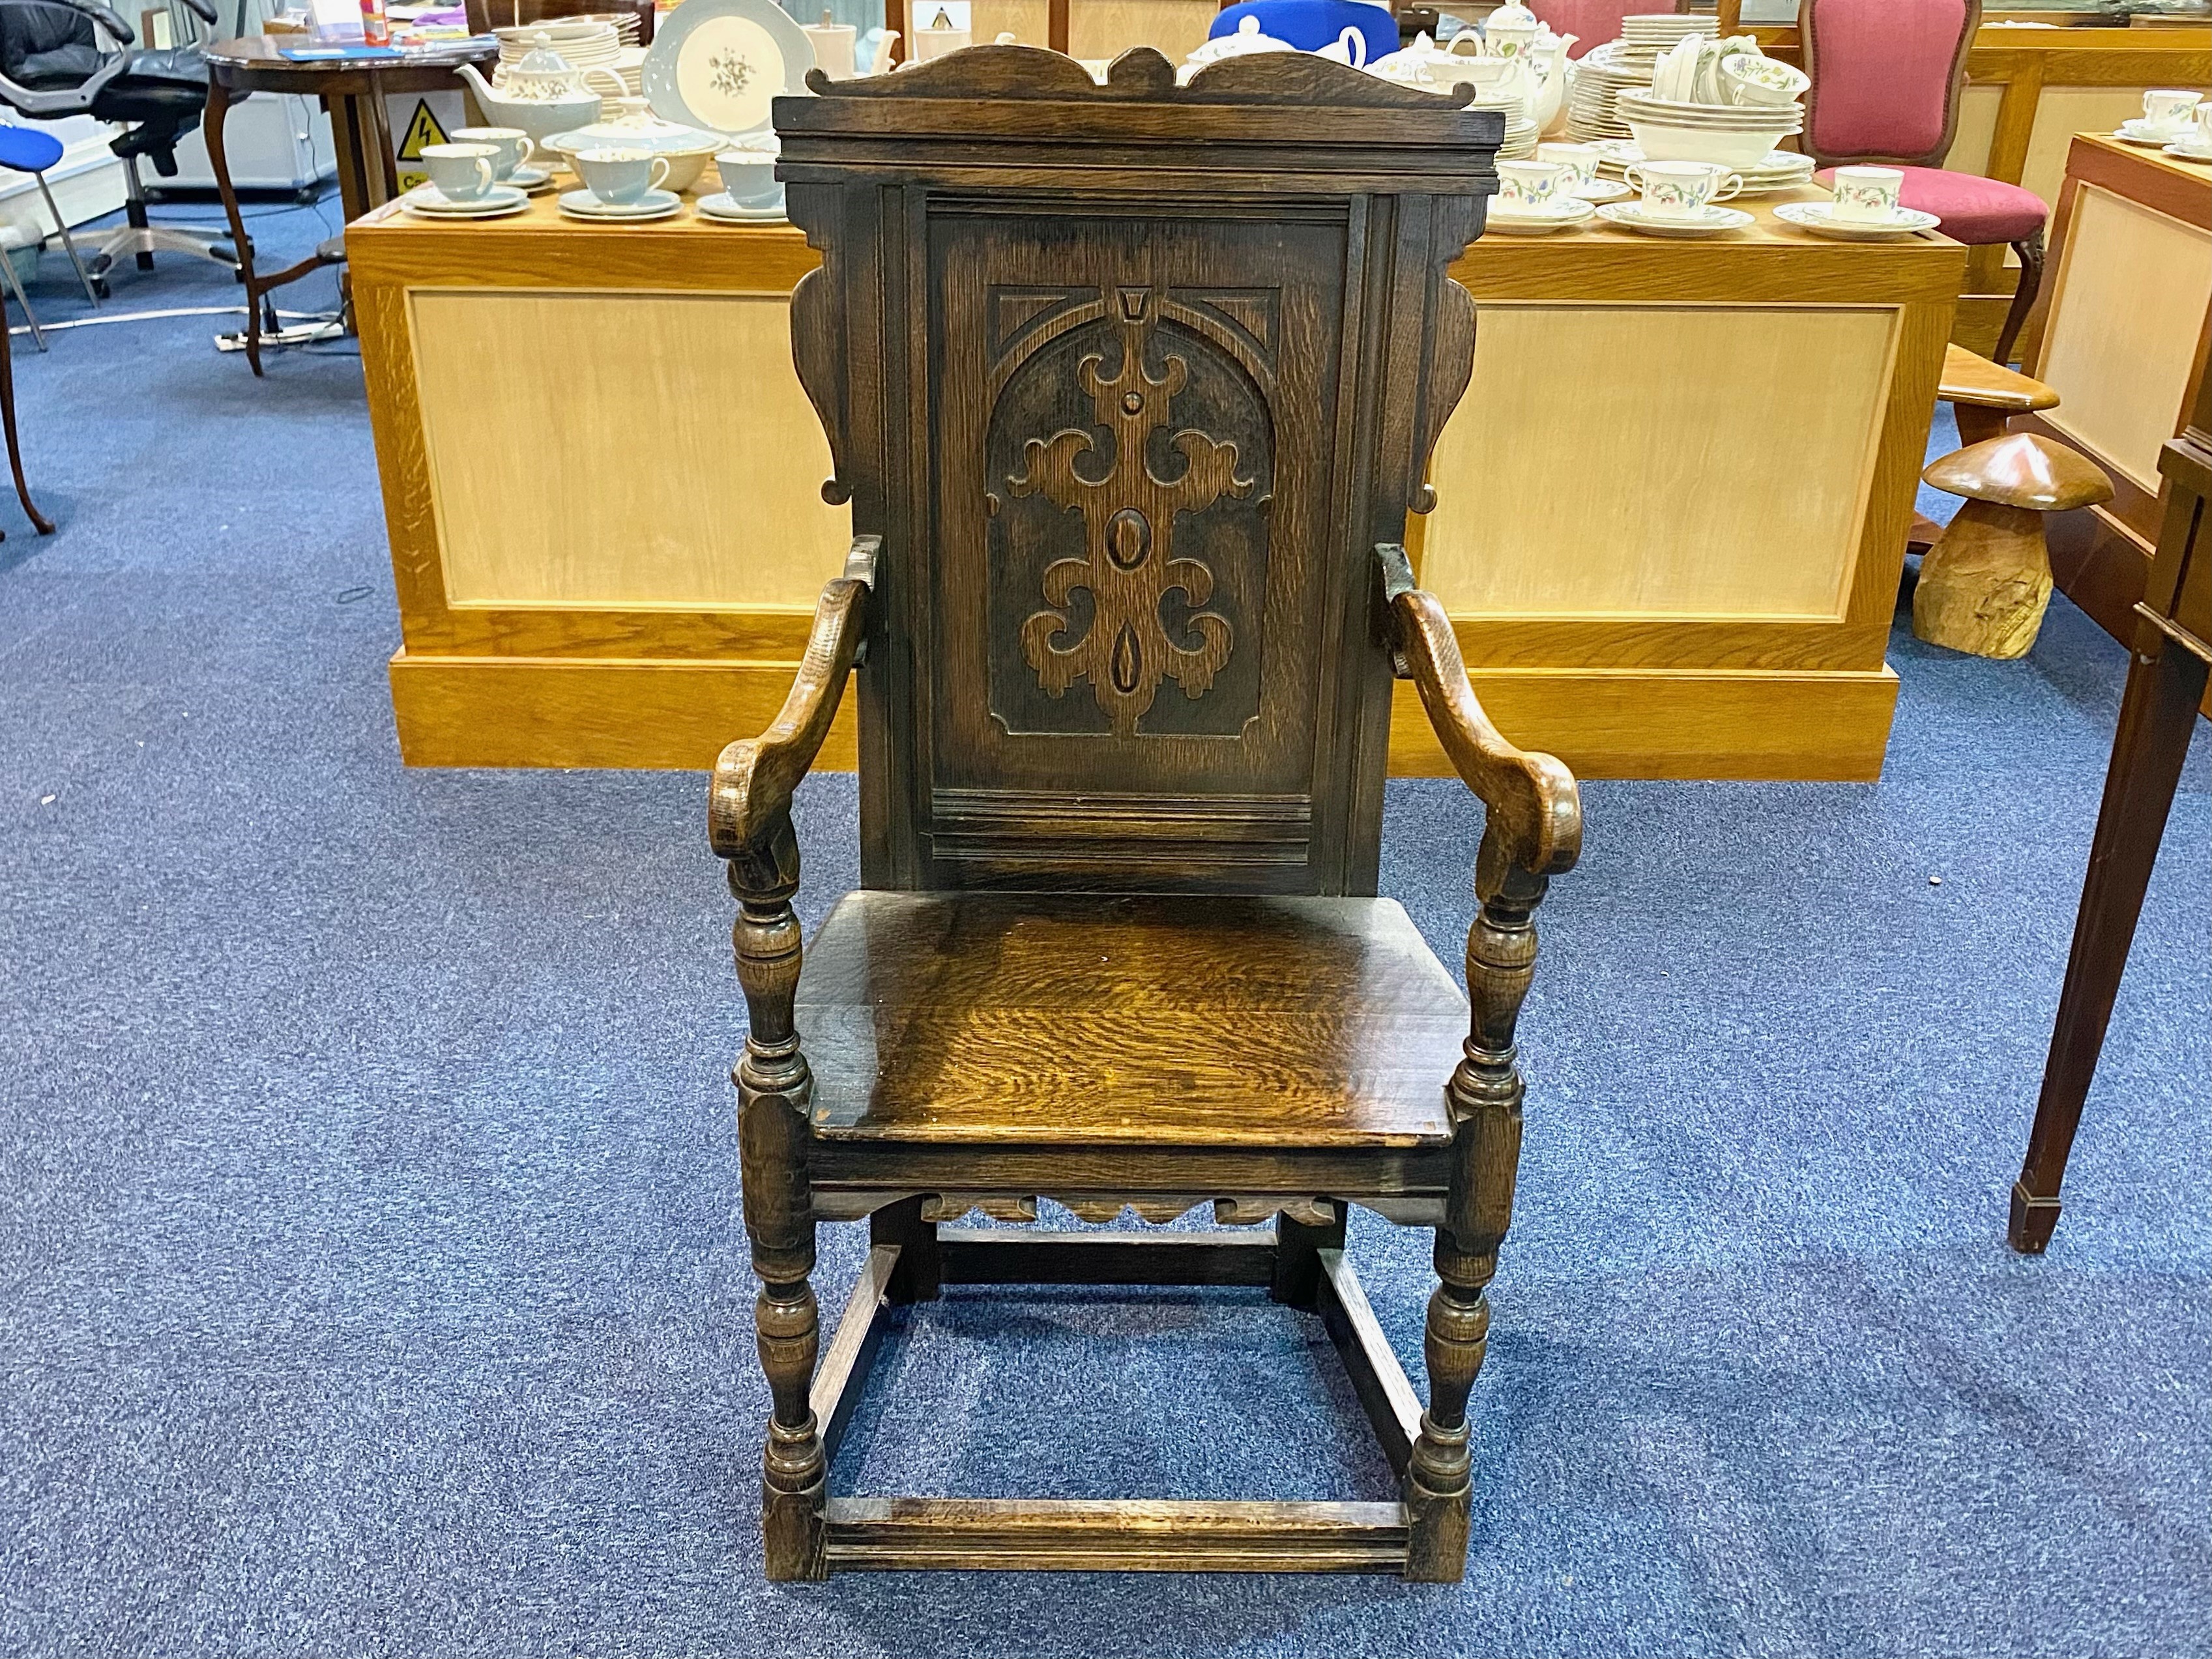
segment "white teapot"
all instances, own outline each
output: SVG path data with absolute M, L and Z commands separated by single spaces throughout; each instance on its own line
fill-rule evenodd
M 602 94 L 592 89 L 592 77 L 601 77 L 612 84 L 613 96 L 626 96 L 628 89 L 618 74 L 599 66 L 576 71 L 551 48 L 549 37 L 541 34 L 533 48 L 501 76 L 497 86 L 487 82 L 471 64 L 459 64 L 456 71 L 470 87 L 489 124 L 520 129 L 540 147 L 551 137 L 598 119 L 602 109 Z
M 1544 25 L 1521 0 L 1508 0 L 1491 13 L 1482 24 L 1483 52 L 1489 56 L 1507 58 L 1525 57 L 1546 30 Z

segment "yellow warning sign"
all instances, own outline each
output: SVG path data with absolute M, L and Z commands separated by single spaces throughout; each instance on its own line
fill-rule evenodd
M 414 188 L 426 182 L 428 175 L 418 165 L 423 146 L 447 143 L 447 137 L 426 100 L 418 99 L 397 150 L 398 183 L 403 190 Z

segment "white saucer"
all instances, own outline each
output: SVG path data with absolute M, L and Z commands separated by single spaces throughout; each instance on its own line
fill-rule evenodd
M 2175 159 L 2198 164 L 2212 164 L 2212 144 L 2198 147 L 2181 143 L 2173 143 L 2163 146 L 2162 153 Z
M 1939 216 L 1922 210 L 1899 208 L 1894 219 L 1880 222 L 1845 220 L 1835 217 L 1832 201 L 1781 204 L 1773 210 L 1776 218 L 1813 234 L 1837 240 L 1863 241 L 1895 240 L 1939 227 Z
M 1630 186 L 1622 181 L 1601 178 L 1595 178 L 1576 187 L 1572 194 L 1578 199 L 1594 204 L 1617 200 L 1631 193 Z
M 1597 210 L 1589 201 L 1570 198 L 1559 203 L 1556 210 L 1547 209 L 1532 212 L 1516 211 L 1493 204 L 1486 220 L 1487 229 L 1507 234 L 1545 234 L 1586 222 Z
M 2148 127 L 2139 118 L 2124 121 L 2112 136 L 2125 143 L 2147 147 L 2162 149 L 2179 141 L 2188 131 L 2190 123 L 2183 123 L 2169 128 L 2155 129 Z
M 505 183 L 532 195 L 538 194 L 552 185 L 552 175 L 550 169 L 535 166 L 522 166 L 515 168 Z
M 411 214 L 432 219 L 479 219 L 501 216 L 523 210 L 527 203 L 522 191 L 509 185 L 495 185 L 481 198 L 467 201 L 455 201 L 444 196 L 434 186 L 426 184 L 407 192 L 400 199 L 403 206 Z
M 635 202 L 619 205 L 605 202 L 586 188 L 565 191 L 558 198 L 558 210 L 564 215 L 581 219 L 619 222 L 637 222 L 668 217 L 681 210 L 681 200 L 675 193 L 664 190 L 649 190 Z
M 1751 213 L 1724 206 L 1709 205 L 1696 220 L 1648 218 L 1643 214 L 1641 201 L 1598 205 L 1594 211 L 1609 223 L 1652 235 L 1675 238 L 1702 238 L 1751 225 L 1754 217 Z
M 787 222 L 787 207 L 781 198 L 764 205 L 750 205 L 733 202 L 727 192 L 716 192 L 696 199 L 695 205 L 699 216 L 717 222 L 734 223 L 775 223 Z

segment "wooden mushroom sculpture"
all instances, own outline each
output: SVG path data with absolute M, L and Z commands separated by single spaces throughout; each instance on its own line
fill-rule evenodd
M 1966 503 L 1924 556 L 1914 599 L 1914 631 L 1920 639 L 1962 652 L 1999 659 L 2017 659 L 2033 647 L 2053 586 L 2042 520 L 2045 513 L 2076 509 L 2112 499 L 2113 488 L 2101 469 L 2070 448 L 2033 434 L 2011 434 L 1973 444 L 1931 464 L 1922 475 L 1924 483 L 1966 499 Z

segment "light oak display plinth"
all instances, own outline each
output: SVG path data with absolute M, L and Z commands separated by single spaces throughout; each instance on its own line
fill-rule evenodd
M 1711 242 L 1660 242 L 1610 228 L 1478 241 L 1454 269 L 1480 309 L 1472 384 L 1433 458 L 1436 511 L 1408 527 L 1420 580 L 1449 606 L 1480 696 L 1515 742 L 1553 751 L 1584 776 L 1871 779 L 1880 773 L 1898 686 L 1883 655 L 1964 250 L 1936 235 L 1873 246 L 1819 243 L 1771 220 L 1771 204 L 1821 192 L 1762 199 L 1753 229 Z M 417 765 L 707 767 L 724 743 L 773 719 L 804 647 L 815 598 L 848 548 L 849 514 L 821 500 L 830 451 L 790 362 L 787 295 L 816 257 L 795 230 L 677 220 L 635 227 L 563 221 L 547 197 L 508 221 L 431 225 L 384 209 L 349 228 L 348 242 L 405 640 L 391 674 L 404 757 Z M 1416 707 L 1394 723 L 1393 771 L 1420 776 L 1450 772 Z M 848 726 L 826 752 L 852 764 Z

